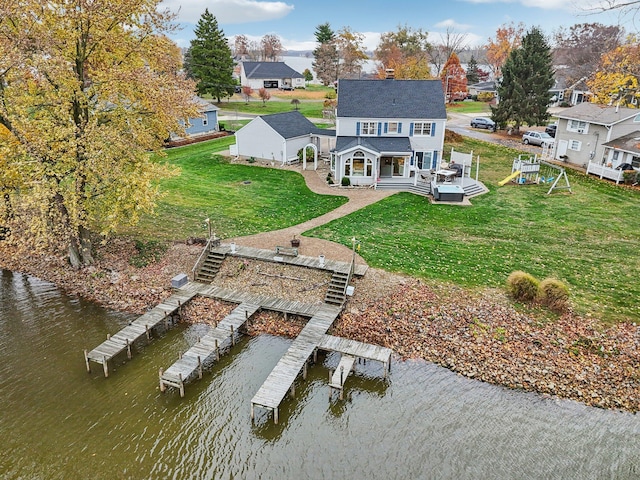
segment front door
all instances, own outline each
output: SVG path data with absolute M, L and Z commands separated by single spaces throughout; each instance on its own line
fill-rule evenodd
M 393 157 L 382 157 L 380 164 L 380 178 L 388 178 L 393 176 L 394 165 L 393 164 Z
M 398 177 L 396 176 L 403 177 L 404 177 L 405 173 L 405 164 L 406 158 L 404 157 L 393 157 L 392 159 L 393 171 L 393 176 Z

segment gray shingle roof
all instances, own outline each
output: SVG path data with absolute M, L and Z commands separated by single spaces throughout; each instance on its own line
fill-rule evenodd
M 556 118 L 585 121 L 593 124 L 608 125 L 612 125 L 640 114 L 640 110 L 622 107 L 618 108 L 614 106 L 608 106 L 585 102 L 562 111 L 554 115 Z
M 620 137 L 603 144 L 605 146 L 624 151 L 629 152 L 636 154 L 640 154 L 640 131 L 635 131 L 631 133 Z
M 250 79 L 271 79 L 294 78 L 303 78 L 303 75 L 293 69 L 283 62 L 242 62 L 242 63 L 246 77 Z
M 394 79 L 376 80 L 353 80 L 341 79 L 338 85 L 338 96 L 337 117 L 375 118 L 407 118 L 430 119 L 446 119 L 445 101 L 441 80 L 398 80 Z
M 380 153 L 395 153 L 412 152 L 410 141 L 408 137 L 361 137 L 341 136 L 336 139 L 335 152 L 341 152 L 359 146 Z
M 286 139 L 294 138 L 310 134 L 335 136 L 335 131 L 321 129 L 316 126 L 298 111 L 290 111 L 281 113 L 266 115 L 260 117 L 264 121 L 276 132 Z

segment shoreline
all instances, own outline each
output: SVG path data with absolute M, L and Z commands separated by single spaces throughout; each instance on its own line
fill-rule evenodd
M 516 310 L 503 291 L 489 289 L 475 290 L 449 285 L 427 283 L 420 280 L 370 268 L 364 278 L 355 280 L 355 292 L 329 332 L 335 335 L 391 348 L 401 360 L 420 359 L 432 362 L 465 376 L 504 387 L 574 400 L 590 406 L 634 412 L 640 411 L 640 326 L 627 323 L 605 326 L 597 319 L 577 316 L 570 311 L 560 316 L 538 313 L 533 309 Z M 68 294 L 74 294 L 113 310 L 141 314 L 171 294 L 170 279 L 178 273 L 189 273 L 202 248 L 178 242 L 171 246 L 160 262 L 141 268 L 134 268 L 126 262 L 134 251 L 132 243 L 124 239 L 116 239 L 98 248 L 96 265 L 75 271 L 60 257 L 28 255 L 24 257 L 5 245 L 0 247 L 0 266 L 5 269 L 32 275 L 53 283 Z M 267 333 L 293 337 L 305 322 L 285 322 L 276 316 L 265 315 L 249 334 Z M 224 315 L 224 309 L 209 310 L 206 303 L 195 304 L 198 322 L 204 322 L 207 315 Z

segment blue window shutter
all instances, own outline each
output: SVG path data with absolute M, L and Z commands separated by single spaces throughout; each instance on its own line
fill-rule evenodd
M 402 124 L 400 121 L 398 124 L 398 133 L 402 133 Z
M 414 123 L 412 121 L 410 124 L 410 131 L 409 135 L 412 136 L 413 136 L 414 127 Z
M 388 124 L 386 121 L 384 124 L 384 132 L 385 134 L 388 133 Z
M 438 152 L 436 151 L 434 151 L 433 154 L 432 168 L 437 168 L 438 162 Z
M 435 122 L 431 124 L 431 135 L 432 137 L 435 136 L 436 124 Z
M 377 135 L 380 136 L 381 136 L 382 132 L 382 122 L 379 122 L 378 125 L 378 130 Z
M 412 155 L 410 159 L 410 166 L 414 166 L 415 162 L 415 155 Z
M 360 134 L 360 122 L 357 122 L 356 125 L 356 136 L 359 136 Z

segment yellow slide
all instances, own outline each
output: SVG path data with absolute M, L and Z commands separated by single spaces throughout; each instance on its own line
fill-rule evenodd
M 503 186 L 507 183 L 515 178 L 520 175 L 521 172 L 520 171 L 516 171 L 498 183 L 500 185 L 498 186 Z

